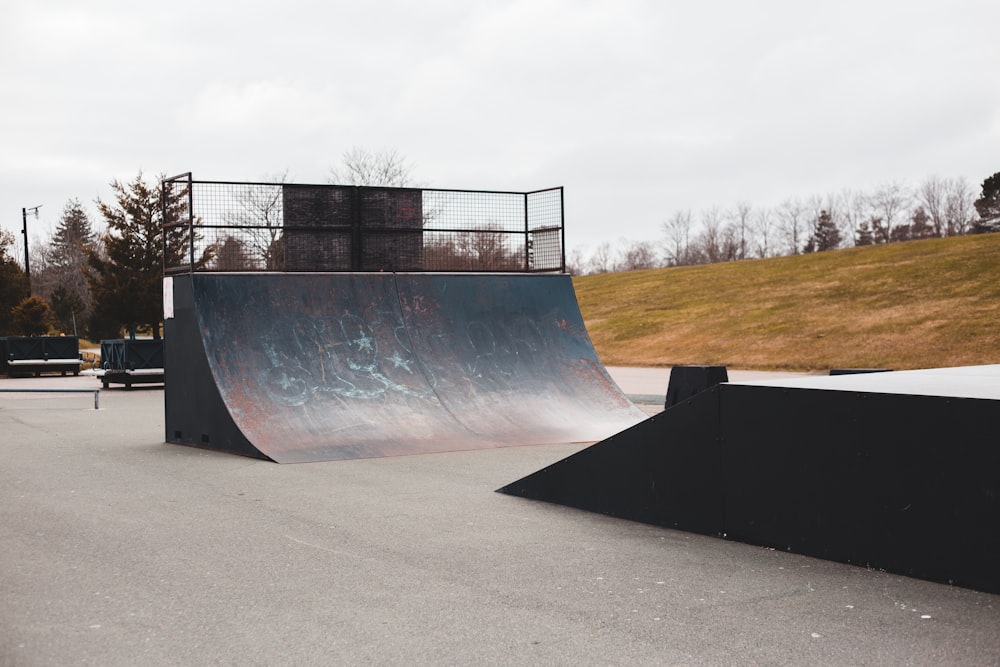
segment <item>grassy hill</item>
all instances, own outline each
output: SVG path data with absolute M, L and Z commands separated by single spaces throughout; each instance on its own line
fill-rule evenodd
M 804 370 L 855 367 L 904 369 L 1000 363 L 1000 234 L 916 241 L 762 260 L 577 277 L 573 281 L 590 336 L 606 365 L 669 366 L 679 364 L 718 364 L 737 369 Z

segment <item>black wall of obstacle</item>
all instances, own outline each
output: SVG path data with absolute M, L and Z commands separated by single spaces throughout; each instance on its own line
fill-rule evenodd
M 714 387 L 612 437 L 507 486 L 500 492 L 558 503 L 605 514 L 1000 594 L 1000 573 L 996 565 L 1000 552 L 1000 401 L 993 400 L 727 384 Z

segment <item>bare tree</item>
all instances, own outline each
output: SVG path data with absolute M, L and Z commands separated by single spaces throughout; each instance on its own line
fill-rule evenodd
M 751 220 L 752 206 L 749 202 L 741 201 L 736 203 L 731 214 L 733 221 L 733 225 L 738 237 L 738 245 L 737 256 L 733 259 L 745 259 L 748 255 L 748 246 L 750 241 L 752 224 Z
M 441 238 L 429 238 L 424 247 L 424 267 L 428 270 L 458 270 L 472 268 L 472 260 L 462 253 L 453 237 L 448 236 Z
M 52 291 L 61 284 L 61 276 L 56 266 L 56 260 L 53 241 L 36 235 L 29 244 L 32 295 L 39 296 L 46 300 L 50 300 Z M 86 263 L 81 268 L 80 275 L 83 280 L 86 294 L 86 279 L 85 275 Z
M 598 245 L 590 260 L 590 273 L 598 274 L 609 272 L 613 267 L 613 252 L 610 242 L 605 241 Z
M 664 235 L 664 247 L 668 265 L 677 266 L 689 264 L 689 252 L 692 222 L 692 216 L 690 210 L 676 212 L 661 225 L 661 230 Z
M 767 208 L 756 209 L 755 215 L 751 218 L 751 223 L 754 233 L 754 256 L 758 258 L 766 258 L 770 256 L 772 251 L 770 241 L 774 225 L 772 211 Z
M 900 182 L 894 181 L 878 186 L 872 193 L 870 203 L 875 217 L 880 218 L 880 224 L 873 231 L 878 242 L 887 243 L 892 240 L 892 231 L 901 216 L 905 213 L 912 198 L 908 188 Z
M 741 243 L 739 227 L 735 224 L 729 223 L 723 225 L 720 241 L 721 261 L 736 261 L 741 259 Z
M 977 218 L 974 203 L 976 195 L 966 179 L 962 178 L 956 178 L 948 180 L 945 198 L 945 229 L 948 236 L 968 234 Z
M 433 270 L 517 271 L 523 270 L 525 261 L 523 244 L 510 242 L 512 237 L 494 226 L 457 236 L 448 236 L 442 239 L 433 240 L 424 246 L 424 266 Z
M 725 255 L 723 247 L 724 227 L 724 220 L 722 211 L 718 207 L 714 207 L 701 212 L 701 218 L 702 231 L 698 238 L 698 245 L 708 263 L 720 262 L 725 260 Z
M 946 201 L 948 189 L 948 181 L 936 175 L 932 175 L 926 178 L 918 187 L 916 193 L 916 198 L 920 206 L 927 217 L 936 237 L 947 235 L 946 212 Z
M 840 202 L 842 237 L 853 240 L 857 238 L 860 226 L 866 223 L 869 217 L 869 210 L 868 197 L 863 191 L 844 189 L 838 197 Z
M 504 233 L 497 227 L 489 226 L 488 230 L 471 232 L 464 234 L 460 237 L 460 246 L 463 252 L 475 260 L 475 267 L 480 270 L 501 271 L 524 270 L 523 244 L 520 248 L 513 247 L 509 242 L 512 236 Z
M 580 246 L 574 246 L 570 252 L 566 261 L 566 272 L 571 275 L 577 276 L 582 275 L 586 272 L 587 265 L 586 254 L 584 248 Z
M 239 247 L 249 261 L 251 256 L 262 264 L 265 270 L 282 270 L 284 266 L 283 217 L 283 192 L 282 185 L 288 181 L 288 171 L 281 174 L 267 178 L 272 184 L 250 184 L 243 186 L 235 209 L 226 213 L 227 224 L 242 229 L 242 239 Z M 234 256 L 231 252 L 226 264 L 232 264 Z M 222 243 L 232 242 L 228 239 L 223 239 Z M 244 270 L 252 267 L 244 265 Z
M 623 271 L 643 270 L 657 268 L 659 264 L 655 244 L 648 241 L 628 241 L 621 239 L 618 255 L 619 259 L 616 263 L 616 270 Z
M 785 199 L 779 206 L 777 212 L 779 228 L 784 238 L 788 254 L 792 255 L 799 254 L 802 250 L 809 233 L 808 216 L 808 207 L 799 199 Z
M 407 187 L 411 185 L 412 166 L 394 149 L 385 149 L 374 151 L 356 146 L 343 153 L 341 166 L 330 169 L 330 183 L 345 185 L 395 187 Z
M 806 209 L 806 214 L 812 222 L 819 216 L 821 212 L 827 211 L 826 204 L 823 197 L 821 195 L 813 194 L 802 200 L 803 205 Z

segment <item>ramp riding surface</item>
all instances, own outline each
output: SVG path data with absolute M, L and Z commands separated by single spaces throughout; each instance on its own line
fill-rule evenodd
M 165 323 L 167 381 L 165 391 L 167 441 L 286 462 L 350 459 L 503 446 L 599 440 L 641 421 L 646 416 L 629 402 L 603 369 L 587 336 L 568 275 L 335 273 L 325 274 L 220 274 L 198 273 L 166 279 L 173 315 Z

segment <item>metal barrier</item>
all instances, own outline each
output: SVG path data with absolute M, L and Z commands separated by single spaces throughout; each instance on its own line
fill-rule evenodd
M 233 182 L 195 181 L 189 172 L 162 181 L 165 272 L 218 271 L 335 272 L 339 271 L 488 272 L 565 272 L 563 187 L 521 193 L 517 192 Z
M 0 393 L 94 393 L 94 409 L 99 410 L 99 397 L 100 389 L 62 388 L 0 388 Z
M 98 372 L 103 388 L 108 389 L 111 383 L 124 384 L 127 389 L 131 389 L 133 384 L 148 383 L 164 383 L 164 343 L 162 339 L 113 339 L 101 341 L 101 368 Z
M 121 371 L 143 369 L 158 369 L 161 373 L 164 365 L 162 339 L 113 339 L 100 341 L 101 359 L 101 368 L 110 371 Z

